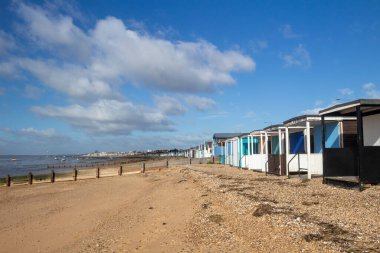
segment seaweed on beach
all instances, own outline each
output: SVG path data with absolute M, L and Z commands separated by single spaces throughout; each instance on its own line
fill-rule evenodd
M 223 219 L 221 215 L 217 214 L 212 214 L 214 215 L 210 215 L 208 218 L 209 220 L 220 225 L 223 221 Z

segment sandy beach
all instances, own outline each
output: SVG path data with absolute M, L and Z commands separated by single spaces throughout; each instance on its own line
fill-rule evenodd
M 2 218 L 0 233 L 1 252 L 380 252 L 380 246 L 380 186 L 371 186 L 362 192 L 337 188 L 321 184 L 321 179 L 304 180 L 273 176 L 224 166 L 223 165 L 184 165 L 143 174 L 133 174 L 95 179 L 18 186 L 0 188 L 0 214 Z

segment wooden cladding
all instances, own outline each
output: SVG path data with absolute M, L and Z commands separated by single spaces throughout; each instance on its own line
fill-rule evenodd
M 352 147 L 357 146 L 357 121 L 355 120 L 353 121 L 344 121 L 342 122 L 343 126 L 342 125 L 343 135 L 343 147 Z

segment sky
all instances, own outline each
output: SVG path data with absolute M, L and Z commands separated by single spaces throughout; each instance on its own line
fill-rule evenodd
M 187 148 L 211 139 L 214 132 L 248 132 L 304 114 L 313 114 L 331 105 L 360 98 L 380 98 L 380 1 L 226 1 L 222 0 L 122 1 L 111 0 L 105 1 L 5 1 L 0 5 L 0 154 L 67 154 L 99 151 L 119 151 L 176 148 Z

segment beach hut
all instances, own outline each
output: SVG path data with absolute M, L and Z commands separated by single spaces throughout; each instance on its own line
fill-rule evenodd
M 239 165 L 239 137 L 235 137 L 227 140 L 228 144 L 228 164 L 232 166 L 238 167 Z
M 333 106 L 329 108 L 320 111 L 322 126 L 322 137 L 328 134 L 327 129 L 326 118 L 333 116 L 352 116 L 357 118 L 357 124 L 353 129 L 357 133 L 347 140 L 342 147 L 336 148 L 329 148 L 324 140 L 322 143 L 323 155 L 323 180 L 325 183 L 340 184 L 351 186 L 359 186 L 361 189 L 362 183 L 380 183 L 380 99 L 361 99 Z
M 203 146 L 203 158 L 209 158 L 211 157 L 213 152 L 212 150 L 213 144 L 212 146 L 212 141 L 206 141 Z
M 232 138 L 226 140 L 227 145 L 226 146 L 227 162 L 229 165 L 242 168 L 241 167 L 241 161 L 242 155 L 244 151 L 244 147 L 246 147 L 246 138 L 243 137 L 248 134 L 244 133 L 236 137 Z
M 225 158 L 225 163 L 223 164 L 229 165 L 233 165 L 231 164 L 232 156 L 232 150 L 231 152 L 232 148 L 231 139 L 227 139 L 225 142 L 225 152 L 224 150 Z
M 297 173 L 298 175 L 306 173 L 309 179 L 313 176 L 321 176 L 323 173 L 322 137 L 322 132 L 321 117 L 318 115 L 303 115 L 284 121 L 285 139 L 286 175 Z M 338 148 L 344 146 L 344 140 L 350 140 L 355 133 L 351 130 L 356 123 L 356 117 L 338 116 L 325 118 L 326 128 L 325 142 L 327 147 L 332 148 Z
M 241 135 L 241 133 L 215 133 L 213 136 L 213 156 L 221 156 L 221 163 L 224 164 L 226 163 L 225 159 L 226 149 L 226 140 L 232 138 L 237 137 Z
M 251 159 L 250 160 L 252 153 L 252 149 L 256 147 L 254 144 L 255 139 L 251 138 L 250 134 L 243 134 L 239 136 L 240 140 L 239 145 L 239 167 L 245 169 L 250 169 L 250 165 Z
M 272 125 L 265 128 L 263 130 L 265 134 L 267 160 L 265 168 L 265 172 L 272 174 L 281 175 L 286 175 L 286 161 L 284 139 L 284 127 L 281 123 L 276 125 Z
M 246 136 L 248 145 L 247 149 L 247 153 L 242 159 L 242 166 L 252 170 L 263 172 L 265 171 L 265 167 L 267 160 L 266 147 L 265 145 L 266 141 L 265 141 L 267 137 L 264 131 L 260 130 L 255 130 L 250 133 Z
M 195 157 L 196 158 L 203 158 L 204 147 L 202 146 L 205 144 L 201 144 L 199 145 L 198 145 L 196 150 Z

